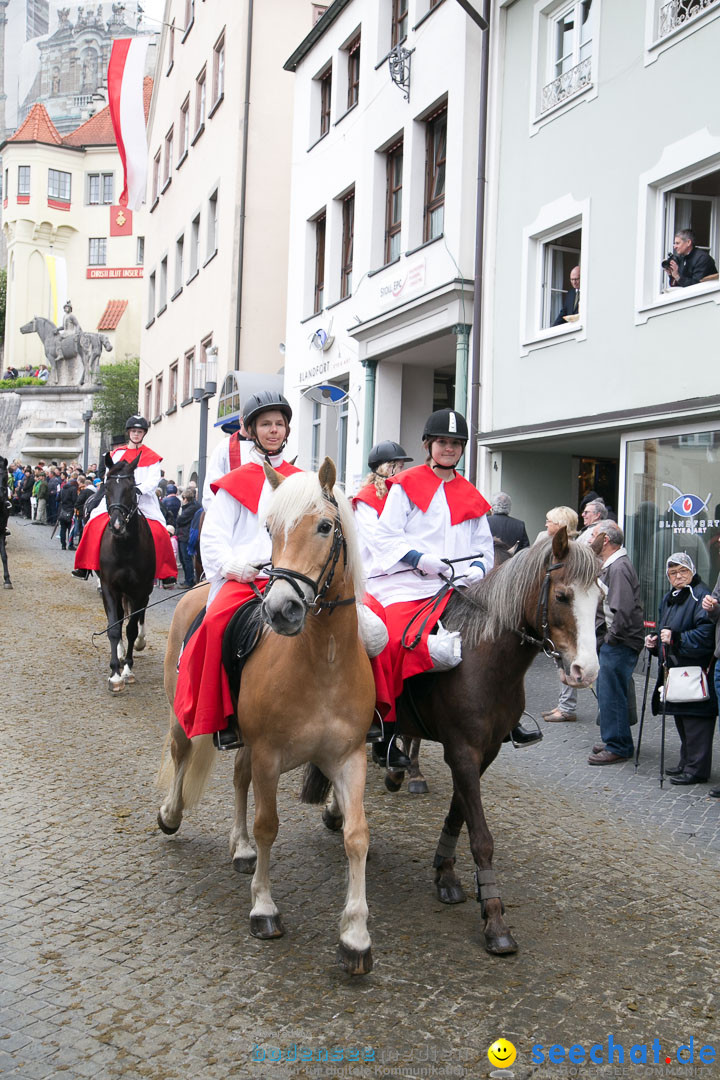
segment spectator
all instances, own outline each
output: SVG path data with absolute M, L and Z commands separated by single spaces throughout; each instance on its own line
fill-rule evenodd
M 68 544 L 68 533 L 74 521 L 74 513 L 78 491 L 78 483 L 74 480 L 68 480 L 60 489 L 58 514 L 60 523 L 60 540 L 62 549 L 74 550 L 71 533 Z
M 588 544 L 592 541 L 593 529 L 596 523 L 607 519 L 607 508 L 602 500 L 598 498 L 587 503 L 580 513 L 583 519 L 584 527 L 578 538 L 578 543 Z
M 184 573 L 184 587 L 191 588 L 195 583 L 193 556 L 188 550 L 190 530 L 193 518 L 200 508 L 196 498 L 196 489 L 187 487 L 183 492 L 181 508 L 176 521 L 176 535 L 180 560 Z
M 48 485 L 44 469 L 38 468 L 35 474 L 35 481 L 33 485 L 33 497 L 35 500 L 34 524 L 47 524 L 47 511 Z
M 569 278 L 571 287 L 566 292 L 562 306 L 552 325 L 555 326 L 563 325 L 566 321 L 576 321 L 579 312 L 580 294 L 580 267 L 575 265 L 570 272 Z
M 75 507 L 75 516 L 73 536 L 73 542 L 76 547 L 79 544 L 83 531 L 85 521 L 84 514 L 85 505 L 94 492 L 92 485 L 88 481 L 86 477 L 80 476 L 77 482 L 77 493 Z
M 524 521 L 510 516 L 512 505 L 510 496 L 504 492 L 498 492 L 491 500 L 492 514 L 487 517 L 488 524 L 493 538 L 502 542 L 505 547 L 510 549 L 517 545 L 516 551 L 530 546 Z
M 704 605 L 705 598 L 710 596 L 710 591 L 696 573 L 692 559 L 685 552 L 675 552 L 667 558 L 666 573 L 671 587 L 662 600 L 657 625 L 661 634 L 646 635 L 644 646 L 660 658 L 658 679 L 652 699 L 652 711 L 654 715 L 662 712 L 659 690 L 666 668 L 689 665 L 699 665 L 706 669 L 712 664 L 715 634 L 711 615 Z M 668 707 L 673 714 L 681 743 L 679 765 L 665 770 L 673 785 L 687 785 L 707 782 L 712 767 L 712 746 L 717 708 L 715 690 L 712 684 L 709 700 Z
M 158 498 L 162 498 L 165 496 L 168 484 L 165 474 L 164 470 L 160 470 L 160 478 L 157 483 L 157 487 L 161 490 L 162 494 Z
M 57 521 L 58 509 L 58 500 L 61 482 L 60 477 L 60 470 L 56 467 L 52 467 L 48 479 L 48 501 L 47 516 L 48 524 L 55 525 Z
M 663 265 L 669 276 L 669 286 L 684 288 L 698 283 L 710 276 L 717 276 L 718 272 L 717 266 L 713 258 L 706 252 L 695 246 L 695 234 L 692 229 L 678 230 L 674 238 L 673 249 L 675 256 L 664 261 Z
M 39 379 L 42 383 L 46 383 L 49 378 L 49 369 L 44 364 L 39 367 L 35 373 L 35 377 Z
M 588 760 L 589 765 L 604 766 L 630 759 L 634 751 L 628 707 L 628 694 L 631 677 L 644 642 L 644 625 L 638 578 L 625 549 L 623 532 L 616 523 L 607 518 L 594 524 L 590 541 L 603 540 L 599 558 L 603 559 L 599 582 L 603 594 L 597 615 L 598 651 L 600 664 L 597 686 L 602 744 L 594 746 Z
M 165 496 L 160 499 L 160 503 L 162 511 L 168 525 L 175 527 L 178 514 L 181 508 L 181 501 L 177 495 L 177 489 L 174 484 L 168 483 Z

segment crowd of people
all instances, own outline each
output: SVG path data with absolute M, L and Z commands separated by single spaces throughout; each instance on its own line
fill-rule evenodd
M 42 364 L 36 368 L 27 364 L 24 368 L 18 369 L 12 366 L 7 367 L 2 375 L 2 380 L 13 382 L 21 378 L 35 378 L 44 384 L 48 381 L 50 372 L 46 364 Z

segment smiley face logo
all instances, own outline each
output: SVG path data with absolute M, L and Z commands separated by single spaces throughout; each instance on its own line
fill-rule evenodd
M 499 1038 L 488 1048 L 488 1058 L 491 1064 L 498 1068 L 505 1068 L 511 1066 L 515 1061 L 517 1054 L 515 1046 L 508 1040 L 504 1038 Z

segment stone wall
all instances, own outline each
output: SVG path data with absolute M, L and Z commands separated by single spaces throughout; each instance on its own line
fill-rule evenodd
M 83 459 L 85 426 L 83 413 L 93 408 L 93 398 L 99 387 L 21 387 L 14 391 L 10 390 L 0 391 L 0 453 L 12 460 L 16 458 L 31 465 L 40 460 L 74 461 Z M 100 434 L 90 425 L 89 462 L 97 462 L 100 449 Z

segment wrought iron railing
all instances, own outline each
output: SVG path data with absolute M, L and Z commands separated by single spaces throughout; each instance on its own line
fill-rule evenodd
M 676 29 L 704 13 L 708 8 L 717 6 L 719 0 L 672 0 L 660 8 L 659 37 L 663 38 Z
M 592 57 L 588 57 L 577 65 L 561 75 L 543 88 L 541 96 L 541 113 L 544 113 L 589 86 L 592 81 Z

